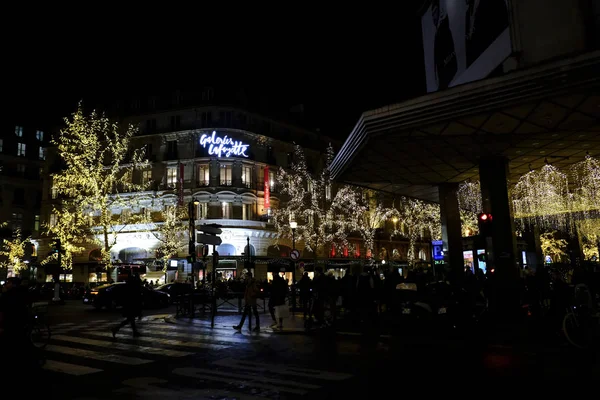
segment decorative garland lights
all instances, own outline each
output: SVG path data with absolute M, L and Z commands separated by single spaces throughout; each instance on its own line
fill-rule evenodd
M 600 240 L 600 161 L 588 154 L 582 161 L 573 165 L 566 174 L 554 166 L 547 164 L 538 170 L 534 170 L 522 176 L 510 191 L 515 219 L 518 229 L 522 230 L 527 227 L 536 226 L 543 232 L 563 231 L 569 233 L 578 232 L 582 240 L 586 260 L 598 255 L 598 244 Z M 477 221 L 476 214 L 482 211 L 482 199 L 479 181 L 467 181 L 460 184 L 457 194 L 461 215 L 463 235 L 469 236 L 475 233 Z

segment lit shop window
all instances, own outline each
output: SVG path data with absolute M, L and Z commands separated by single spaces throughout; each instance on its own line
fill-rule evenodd
M 17 151 L 17 155 L 20 156 L 25 156 L 26 154 L 26 145 L 23 143 L 18 143 Z
M 252 167 L 248 166 L 243 166 L 242 169 L 242 182 L 244 186 L 250 188 L 252 184 Z
M 252 220 L 254 217 L 254 204 L 244 204 L 242 209 L 243 211 L 243 217 L 242 215 L 243 220 Z
M 201 186 L 209 186 L 210 180 L 210 173 L 209 166 L 205 164 L 203 165 L 199 165 L 198 168 L 198 185 Z
M 196 214 L 198 219 L 205 219 L 207 218 L 208 210 L 208 203 L 199 203 L 197 206 L 197 212 Z
M 168 167 L 167 170 L 167 185 L 170 187 L 175 187 L 177 183 L 177 167 Z
M 52 227 L 56 226 L 57 222 L 57 215 L 55 214 L 50 214 L 49 222 L 49 226 Z
M 142 172 L 142 184 L 144 185 L 149 183 L 152 179 L 152 170 L 145 170 L 143 171 Z
M 232 182 L 232 165 L 221 165 L 220 172 L 220 185 L 223 186 L 231 186 Z
M 279 272 L 278 274 L 285 280 L 287 281 L 288 285 L 291 285 L 292 279 L 292 272 Z M 267 278 L 268 282 L 271 282 L 273 279 L 273 273 L 271 272 L 267 272 Z M 314 272 L 313 275 L 314 277 Z
M 231 219 L 231 203 L 223 202 L 222 205 L 222 218 L 225 219 Z

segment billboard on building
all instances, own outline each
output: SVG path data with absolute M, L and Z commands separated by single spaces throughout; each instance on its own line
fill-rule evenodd
M 422 16 L 422 28 L 426 74 L 427 92 L 432 92 L 485 78 L 510 56 L 511 50 L 509 23 L 508 0 L 433 0 Z

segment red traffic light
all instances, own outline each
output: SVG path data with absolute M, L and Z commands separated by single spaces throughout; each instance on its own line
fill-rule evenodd
M 491 214 L 481 213 L 478 217 L 480 221 L 485 222 L 492 221 L 492 219 L 493 219 Z

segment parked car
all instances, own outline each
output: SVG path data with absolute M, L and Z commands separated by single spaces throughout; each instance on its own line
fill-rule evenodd
M 110 309 L 118 307 L 122 307 L 127 299 L 126 292 L 127 288 L 125 282 L 104 285 L 91 290 L 84 295 L 82 303 L 91 305 L 98 309 L 105 308 Z M 142 287 L 142 307 L 146 308 L 163 307 L 168 306 L 170 295 L 166 293 L 149 289 Z
M 166 293 L 170 296 L 170 302 L 172 302 L 178 297 L 182 295 L 190 294 L 193 292 L 193 288 L 191 284 L 178 282 L 174 282 L 172 283 L 165 284 L 156 288 L 155 291 Z

